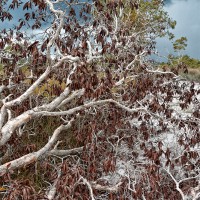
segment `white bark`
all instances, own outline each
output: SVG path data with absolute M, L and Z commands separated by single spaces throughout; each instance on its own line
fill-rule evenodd
M 81 176 L 78 182 L 81 182 L 82 180 L 82 184 L 86 185 L 88 188 L 90 194 L 91 200 L 95 200 L 92 187 L 89 181 L 83 177 Z
M 35 162 L 38 158 L 42 156 L 50 150 L 53 146 L 57 140 L 58 137 L 60 133 L 64 130 L 66 130 L 70 128 L 74 119 L 73 119 L 66 125 L 62 125 L 57 128 L 54 132 L 51 138 L 45 146 L 39 150 L 35 152 L 31 153 L 30 153 L 19 158 L 6 163 L 0 166 L 0 176 L 4 175 L 4 174 L 10 170 L 13 170 L 29 164 Z
M 101 191 L 105 191 L 111 193 L 116 193 L 120 190 L 119 189 L 123 182 L 120 182 L 114 186 L 103 186 L 99 184 L 95 183 L 97 182 L 92 182 L 91 184 L 93 189 Z
M 55 198 L 56 192 L 56 185 L 58 181 L 61 176 L 61 170 L 58 171 L 58 176 L 51 187 L 47 195 L 48 200 L 53 200 Z
M 56 64 L 50 67 L 47 67 L 46 71 L 31 85 L 29 89 L 25 91 L 22 95 L 15 99 L 11 101 L 7 102 L 4 104 L 7 108 L 13 106 L 19 105 L 30 96 L 33 92 L 39 85 L 40 83 L 46 79 L 52 70 L 58 69 L 57 68 L 61 65 L 62 65 L 64 61 L 68 61 L 77 62 L 79 61 L 79 57 L 68 56 L 64 56 L 63 58 L 59 60 Z
M 77 148 L 66 150 L 60 150 L 54 149 L 48 152 L 49 155 L 64 156 L 73 155 L 81 153 L 83 149 L 83 147 L 79 147 Z
M 35 109 L 27 111 L 26 112 L 11 120 L 6 123 L 2 129 L 1 132 L 0 146 L 3 146 L 10 138 L 13 133 L 17 128 L 35 118 L 37 118 L 43 116 L 60 116 L 71 115 L 82 110 L 92 107 L 97 106 L 99 106 L 111 103 L 115 104 L 118 107 L 130 113 L 138 112 L 139 111 L 143 111 L 148 113 L 154 116 L 160 118 L 160 117 L 153 113 L 149 112 L 146 108 L 142 107 L 134 108 L 132 109 L 123 105 L 116 101 L 112 99 L 107 99 L 105 100 L 93 101 L 80 106 L 75 107 L 66 111 L 64 111 L 52 112 L 47 110 L 52 110 L 57 104 L 50 105 L 52 106 L 46 105 L 41 106 L 43 107 L 36 107 Z M 83 94 L 83 90 L 78 91 L 80 92 L 74 93 L 71 97 L 71 98 L 81 94 Z M 63 98 L 62 94 L 59 98 L 63 99 Z M 40 111 L 40 110 L 44 110 L 45 111 Z

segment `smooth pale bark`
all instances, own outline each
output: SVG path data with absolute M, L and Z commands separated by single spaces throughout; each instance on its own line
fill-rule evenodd
M 75 107 L 66 111 L 64 111 L 52 112 L 47 109 L 49 105 L 43 105 L 42 108 L 45 111 L 40 111 L 41 109 L 40 107 L 34 109 L 34 111 L 30 110 L 11 120 L 6 123 L 2 129 L 1 132 L 0 146 L 3 146 L 10 138 L 15 130 L 24 124 L 28 122 L 33 119 L 43 116 L 62 116 L 71 115 L 82 110 L 92 107 L 97 106 L 99 106 L 111 103 L 115 104 L 118 107 L 130 113 L 141 111 L 147 112 L 155 117 L 160 117 L 155 114 L 151 113 L 146 109 L 143 107 L 135 108 L 131 108 L 127 107 L 112 99 L 107 99 L 105 100 L 93 101 L 80 106 Z M 53 109 L 54 106 L 49 106 L 49 110 Z M 80 93 L 83 94 L 81 90 L 80 89 Z M 76 95 L 72 96 L 76 98 Z
M 69 60 L 67 61 L 77 62 L 79 61 L 79 57 L 68 56 L 64 56 L 63 58 L 59 60 L 56 64 L 50 67 L 47 67 L 47 68 L 43 74 L 30 86 L 30 88 L 25 91 L 22 95 L 15 99 L 6 103 L 5 104 L 6 107 L 9 107 L 19 105 L 30 96 L 33 92 L 39 85 L 41 82 L 45 80 L 52 71 L 52 70 L 56 69 L 64 63 L 62 62 Z
M 40 110 L 44 110 L 49 112 L 52 110 L 53 110 L 61 105 L 65 105 L 67 103 L 71 101 L 78 96 L 79 97 L 84 94 L 84 90 L 74 91 L 74 93 L 67 98 L 70 92 L 69 88 L 66 88 L 64 92 L 58 97 L 50 103 L 49 104 L 45 104 L 41 106 L 33 108 L 34 109 L 25 112 L 15 118 L 11 119 L 3 126 L 1 130 L 0 141 L 0 146 L 3 146 L 10 138 L 16 129 L 23 125 L 24 124 L 28 123 L 31 120 L 38 117 L 45 116 L 43 112 Z M 6 115 L 6 109 L 3 113 Z M 3 105 L 2 109 L 5 108 Z
M 91 184 L 93 189 L 101 191 L 113 193 L 117 193 L 120 187 L 123 183 L 124 182 L 120 182 L 114 186 L 105 186 L 95 183 L 97 182 L 92 182 Z
M 49 155 L 64 156 L 73 155 L 81 153 L 83 151 L 83 147 L 79 147 L 77 148 L 65 150 L 60 150 L 54 149 L 48 152 Z
M 7 172 L 14 169 L 22 167 L 34 162 L 40 157 L 42 156 L 50 150 L 53 146 L 57 140 L 59 134 L 64 130 L 66 130 L 70 128 L 74 119 L 73 119 L 66 125 L 62 125 L 57 128 L 54 132 L 51 138 L 45 146 L 36 152 L 30 153 L 19 158 L 6 163 L 0 166 L 0 176 L 4 175 Z

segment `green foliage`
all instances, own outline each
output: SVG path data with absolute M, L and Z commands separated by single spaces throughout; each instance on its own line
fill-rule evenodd
M 171 19 L 168 15 L 168 14 L 163 8 L 163 4 L 161 0 L 155 0 L 149 1 L 144 0 L 140 1 L 140 11 L 141 15 L 140 18 L 142 18 L 143 22 L 141 22 L 145 25 L 151 23 L 149 24 L 153 25 L 154 31 L 157 32 L 157 36 L 159 37 L 163 37 L 167 35 L 169 36 L 169 39 L 171 39 L 174 37 L 172 33 L 170 33 L 169 29 L 174 29 L 176 25 L 176 21 Z M 146 19 L 141 16 L 150 16 L 146 18 Z
M 200 60 L 193 58 L 187 55 L 179 56 L 175 56 L 171 54 L 169 54 L 168 59 L 169 59 L 167 63 L 166 62 L 162 62 L 158 64 L 159 68 L 167 67 L 169 71 L 171 67 L 172 68 L 177 67 L 178 65 L 182 63 L 182 64 L 186 65 L 188 69 L 188 73 L 182 73 L 182 71 L 178 72 L 180 73 L 180 75 L 189 80 L 194 81 L 200 82 Z
M 170 55 L 168 56 L 169 60 L 168 64 L 169 66 L 172 65 L 170 66 L 178 65 L 178 63 L 182 62 L 186 64 L 188 68 L 199 68 L 200 70 L 200 60 L 193 58 L 191 58 L 191 57 L 187 55 L 181 56 L 176 56 Z
M 170 32 L 170 29 L 174 29 L 176 25 L 176 21 L 171 19 L 168 14 L 163 8 L 163 1 L 161 0 L 153 0 L 149 1 L 145 0 L 136 1 L 132 0 L 121 0 L 119 4 L 116 3 L 116 5 L 123 5 L 123 13 L 122 20 L 124 23 L 128 23 L 130 27 L 130 31 L 134 26 L 134 32 L 135 32 L 139 33 L 141 37 L 143 36 L 143 42 L 145 43 L 146 34 L 157 37 L 163 37 L 168 35 L 169 39 L 173 39 L 174 35 Z M 117 1 L 107 0 L 103 0 L 99 1 L 101 2 L 104 7 L 104 8 L 108 8 L 109 3 L 110 4 L 115 4 L 113 3 Z M 116 6 L 118 11 L 119 13 L 120 11 L 120 6 Z M 150 39 L 153 40 L 153 38 Z M 148 27 L 148 32 L 147 30 Z
M 173 47 L 175 52 L 178 52 L 182 50 L 186 50 L 185 49 L 187 46 L 187 38 L 186 37 L 182 37 L 179 39 L 175 40 L 174 44 L 173 42 Z

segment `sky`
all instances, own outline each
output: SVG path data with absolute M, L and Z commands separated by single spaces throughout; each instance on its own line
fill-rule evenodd
M 165 4 L 164 8 L 168 13 L 171 18 L 177 21 L 177 23 L 176 28 L 171 32 L 175 34 L 175 39 L 177 39 L 183 36 L 188 38 L 188 45 L 186 49 L 186 50 L 182 53 L 187 54 L 191 57 L 195 58 L 200 59 L 200 13 L 199 15 L 200 7 L 200 0 L 164 0 Z M 166 38 L 162 38 L 157 40 L 157 49 L 160 53 L 161 55 L 166 56 L 170 53 L 174 53 L 173 50 L 173 46 L 171 42 L 167 39 Z M 6 26 L 9 27 L 9 25 L 13 24 L 13 20 L 12 22 L 8 22 L 4 23 L 0 22 L 0 29 L 1 29 Z M 15 15 L 14 20 L 18 20 L 23 11 L 22 11 L 15 13 Z M 28 0 L 22 0 L 26 2 Z M 162 59 L 163 61 L 167 59 Z
M 187 54 L 191 57 L 195 58 L 200 59 L 200 13 L 199 15 L 200 7 L 200 0 L 165 0 L 165 9 L 168 13 L 171 18 L 177 21 L 177 23 L 176 28 L 171 32 L 175 34 L 175 39 L 177 39 L 183 36 L 188 38 L 188 45 L 186 49 L 183 53 L 183 54 Z M 157 48 L 159 52 L 165 56 L 167 56 L 169 53 L 173 53 L 173 45 L 166 39 L 158 39 L 157 42 Z

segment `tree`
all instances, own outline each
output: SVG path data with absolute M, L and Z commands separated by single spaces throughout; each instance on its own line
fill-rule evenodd
M 81 199 L 184 199 L 189 198 L 198 199 L 199 195 L 199 146 L 199 94 L 198 85 L 188 82 L 181 82 L 180 77 L 171 72 L 163 72 L 155 69 L 147 58 L 154 48 L 154 38 L 160 34 L 148 23 L 143 24 L 142 19 L 147 22 L 151 17 L 151 12 L 138 19 L 137 23 L 142 25 L 130 27 L 132 20 L 126 10 L 131 8 L 133 12 L 142 13 L 143 7 L 136 1 L 108 1 L 104 4 L 98 0 L 92 1 L 32 0 L 24 2 L 13 0 L 9 6 L 9 1 L 2 1 L 0 9 L 1 21 L 12 20 L 11 9 L 17 10 L 21 8 L 25 11 L 24 15 L 13 29 L 3 30 L 0 35 L 0 49 L 2 67 L 1 74 L 2 78 L 1 83 L 0 144 L 1 151 L 0 182 L 3 189 L 3 199 Z M 162 1 L 148 1 L 148 6 L 155 5 L 162 9 Z M 155 24 L 158 28 L 161 22 L 158 20 Z
M 181 38 L 174 41 L 173 45 L 174 51 L 178 53 L 179 58 L 178 60 L 178 64 L 182 65 L 183 64 L 179 62 L 181 61 L 183 56 L 182 51 L 184 51 L 187 46 L 187 38 L 185 37 L 181 37 Z
M 173 44 L 174 51 L 177 52 L 184 50 L 185 50 L 186 46 L 187 48 L 187 44 L 186 41 L 187 43 L 187 38 L 186 37 L 182 37 L 179 39 L 175 40 L 175 42 Z

